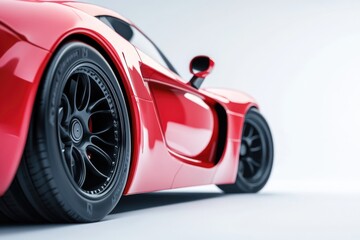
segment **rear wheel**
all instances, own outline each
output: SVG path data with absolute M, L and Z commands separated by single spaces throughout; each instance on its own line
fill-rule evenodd
M 259 191 L 264 187 L 268 180 L 271 172 L 273 161 L 273 143 L 271 133 L 267 122 L 257 109 L 253 108 L 246 114 L 243 130 L 240 148 L 239 161 L 237 176 L 234 184 L 218 185 L 219 188 L 228 193 L 254 193 Z
M 79 42 L 72 42 L 63 46 L 55 55 L 49 67 L 38 92 L 23 158 L 15 179 L 10 188 L 0 200 L 0 219 L 24 222 L 91 222 L 100 220 L 104 217 L 115 207 L 121 196 L 126 182 L 130 163 L 131 139 L 130 126 L 126 103 L 120 86 L 111 68 L 103 57 L 94 48 Z

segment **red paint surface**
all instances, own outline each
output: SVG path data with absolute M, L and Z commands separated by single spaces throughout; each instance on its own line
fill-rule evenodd
M 230 90 L 212 89 L 195 89 L 186 84 L 185 80 L 151 59 L 93 16 L 98 15 L 110 15 L 128 21 L 112 11 L 88 4 L 71 2 L 13 1 L 0 1 L 0 83 L 0 196 L 6 191 L 14 177 L 23 153 L 32 112 L 34 108 L 34 100 L 47 65 L 56 49 L 70 37 L 77 39 L 81 36 L 85 36 L 98 43 L 103 53 L 113 64 L 113 69 L 117 74 L 125 93 L 131 115 L 133 148 L 131 168 L 124 194 L 131 194 L 180 187 L 216 183 L 229 183 L 234 182 L 237 170 L 241 133 L 245 113 L 252 107 L 258 107 L 253 99 L 242 93 Z M 225 139 L 224 149 L 218 149 L 221 136 Z M 226 116 L 221 116 L 214 106 L 220 106 Z M 226 132 L 220 132 L 219 126 L 226 126 Z M 220 151 L 222 155 L 217 157 L 215 153 Z

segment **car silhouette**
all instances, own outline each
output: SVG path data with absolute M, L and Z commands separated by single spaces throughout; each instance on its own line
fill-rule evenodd
M 131 22 L 113 11 L 91 4 L 67 1 L 0 1 L 0 177 L 0 222 L 90 222 L 102 220 L 116 205 L 121 196 L 198 185 L 215 184 L 227 193 L 255 193 L 262 189 L 270 176 L 273 160 L 273 143 L 269 127 L 258 109 L 258 105 L 253 98 L 241 92 L 227 89 L 201 88 L 201 84 L 214 67 L 214 61 L 208 56 L 195 56 L 190 63 L 190 71 L 194 76 L 188 81 L 182 78 L 159 48 L 140 30 Z

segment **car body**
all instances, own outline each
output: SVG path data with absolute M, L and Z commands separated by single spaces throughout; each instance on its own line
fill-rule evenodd
M 161 52 L 156 53 L 163 59 L 157 60 L 134 45 L 107 25 L 106 21 L 100 16 L 125 22 L 155 49 L 159 50 L 133 23 L 111 10 L 85 3 L 66 1 L 6 1 L 0 1 L 0 34 L 1 38 L 0 51 L 0 177 L 0 196 L 4 195 L 12 182 L 21 162 L 31 122 L 33 110 L 36 106 L 37 93 L 45 72 L 54 55 L 62 44 L 67 41 L 81 41 L 97 49 L 109 63 L 116 76 L 120 79 L 128 108 L 131 128 L 131 161 L 125 188 L 122 194 L 126 195 L 191 186 L 210 184 L 231 184 L 235 182 L 238 170 L 241 137 L 245 116 L 250 109 L 259 107 L 254 99 L 246 94 L 232 90 L 211 88 L 207 89 L 195 88 L 177 74 L 174 68 Z

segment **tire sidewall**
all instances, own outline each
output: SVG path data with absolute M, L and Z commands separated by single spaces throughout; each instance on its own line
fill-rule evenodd
M 267 182 L 270 176 L 272 168 L 273 162 L 274 150 L 272 136 L 270 129 L 264 117 L 260 114 L 258 110 L 254 108 L 251 108 L 246 115 L 245 123 L 247 121 L 251 122 L 256 125 L 264 135 L 267 147 L 266 158 L 267 162 L 263 174 L 255 181 L 245 179 L 238 171 L 236 183 L 240 189 L 242 189 L 246 192 L 257 192 L 263 188 Z
M 109 213 L 117 204 L 121 196 L 125 186 L 129 169 L 131 149 L 130 124 L 123 94 L 115 75 L 105 59 L 93 48 L 85 44 L 78 42 L 70 42 L 61 47 L 54 57 L 45 76 L 43 88 L 41 94 L 41 107 L 38 108 L 40 117 L 37 122 L 37 134 L 41 134 L 45 141 L 47 158 L 49 162 L 49 168 L 52 178 L 52 183 L 59 193 L 56 196 L 58 201 L 64 204 L 64 208 L 71 210 L 84 221 L 96 221 L 101 219 Z M 127 133 L 125 133 L 125 142 L 120 150 L 119 157 L 120 164 L 116 170 L 112 185 L 101 197 L 95 198 L 83 194 L 76 189 L 67 171 L 59 145 L 57 119 L 57 114 L 63 90 L 67 81 L 67 77 L 78 65 L 84 63 L 90 63 L 96 66 L 98 71 L 103 71 L 99 74 L 105 74 L 108 79 L 111 86 L 107 86 L 113 95 L 121 110 L 118 114 L 120 124 L 124 124 Z M 123 105 L 118 103 L 122 101 Z

